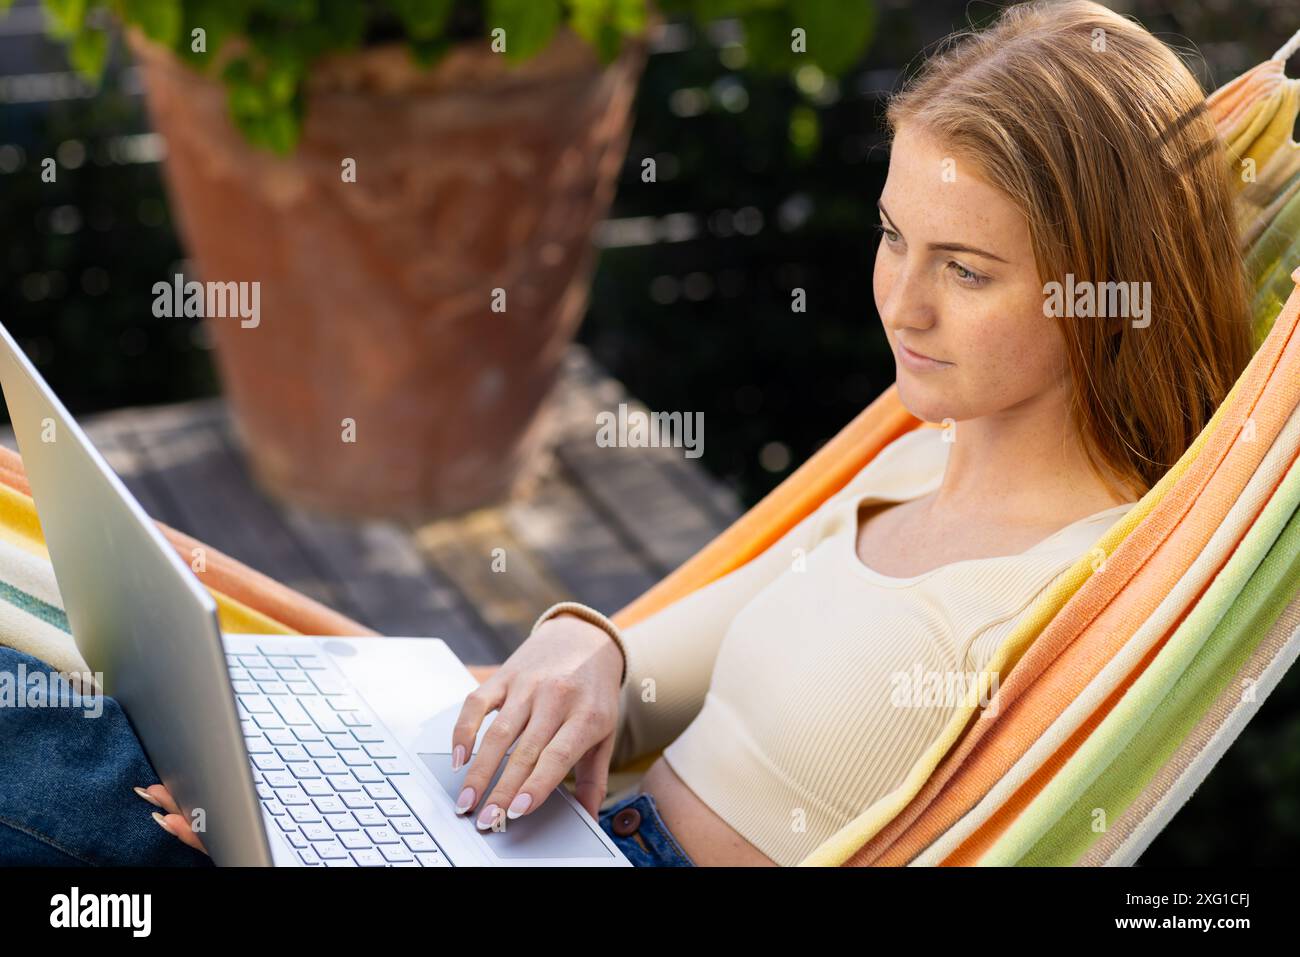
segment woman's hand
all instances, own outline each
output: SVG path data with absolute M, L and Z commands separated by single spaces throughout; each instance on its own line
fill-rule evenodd
M 452 734 L 453 770 L 459 769 L 471 751 L 484 717 L 494 709 L 499 710 L 467 772 L 457 813 L 466 813 L 474 807 L 511 744 L 520 738 L 478 822 L 485 830 L 501 817 L 500 808 L 512 808 L 505 816 L 512 820 L 539 807 L 572 770 L 576 768 L 577 800 L 596 818 L 605 795 L 617 721 L 619 686 L 624 663 L 620 649 L 604 630 L 572 615 L 561 614 L 543 623 L 485 683 L 467 696 Z M 158 783 L 146 789 L 134 788 L 137 795 L 154 806 L 153 820 L 184 843 L 206 854 L 205 848 L 165 786 Z
M 516 744 L 499 781 L 489 795 L 476 823 L 479 828 L 504 827 L 506 819 L 514 819 L 539 808 L 573 768 L 575 772 L 577 801 L 595 818 L 605 796 L 617 722 L 623 658 L 620 648 L 603 629 L 572 615 L 562 613 L 542 623 L 487 681 L 467 696 L 452 734 L 453 770 L 458 770 L 470 754 L 485 716 L 494 709 L 498 711 L 468 769 L 463 789 L 457 801 L 457 813 L 468 813 L 478 804 L 511 743 Z
M 197 850 L 206 854 L 207 852 L 201 841 L 191 828 L 189 822 L 176 804 L 166 787 L 160 783 L 146 789 L 134 788 L 136 794 L 165 813 L 154 811 L 152 815 L 155 821 L 165 830 L 172 834 L 184 843 Z

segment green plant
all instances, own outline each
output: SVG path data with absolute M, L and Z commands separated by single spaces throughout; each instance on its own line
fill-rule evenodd
M 430 66 L 455 43 L 469 41 L 495 42 L 508 61 L 521 62 L 545 48 L 563 24 L 586 40 L 606 63 L 616 57 L 626 38 L 644 33 L 653 7 L 669 15 L 687 14 L 700 24 L 731 16 L 743 23 L 749 63 L 763 70 L 787 70 L 811 63 L 833 75 L 850 67 L 865 48 L 874 27 L 875 8 L 871 0 L 662 0 L 654 5 L 651 0 L 43 0 L 51 34 L 67 44 L 71 65 L 88 78 L 99 79 L 107 61 L 112 20 L 135 27 L 151 40 L 166 47 L 197 69 L 219 69 L 228 91 L 231 116 L 250 142 L 283 154 L 293 149 L 300 134 L 305 108 L 304 79 L 313 62 L 322 56 L 380 42 L 404 42 L 417 62 Z M 803 31 L 804 51 L 796 51 L 796 31 Z M 2 14 L 14 0 L 0 0 Z

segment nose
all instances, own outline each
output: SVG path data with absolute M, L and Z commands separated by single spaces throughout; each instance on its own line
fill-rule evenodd
M 933 327 L 937 320 L 937 314 L 928 285 L 909 264 L 901 263 L 886 280 L 884 294 L 877 306 L 885 329 L 894 332 L 902 329 L 925 330 Z

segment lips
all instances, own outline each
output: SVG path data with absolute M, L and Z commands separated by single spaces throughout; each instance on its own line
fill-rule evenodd
M 909 348 L 900 341 L 898 343 L 899 359 L 905 366 L 916 371 L 932 371 L 952 367 L 953 363 L 937 359 L 915 351 Z
M 923 359 L 925 359 L 936 362 L 940 362 L 944 361 L 936 358 L 920 352 L 907 346 L 900 342 L 900 347 L 905 349 L 913 355 Z

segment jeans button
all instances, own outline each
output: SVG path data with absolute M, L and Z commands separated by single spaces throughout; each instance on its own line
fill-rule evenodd
M 614 833 L 619 836 L 629 836 L 637 831 L 641 820 L 640 812 L 636 808 L 629 807 L 618 812 L 612 820 L 611 827 Z

